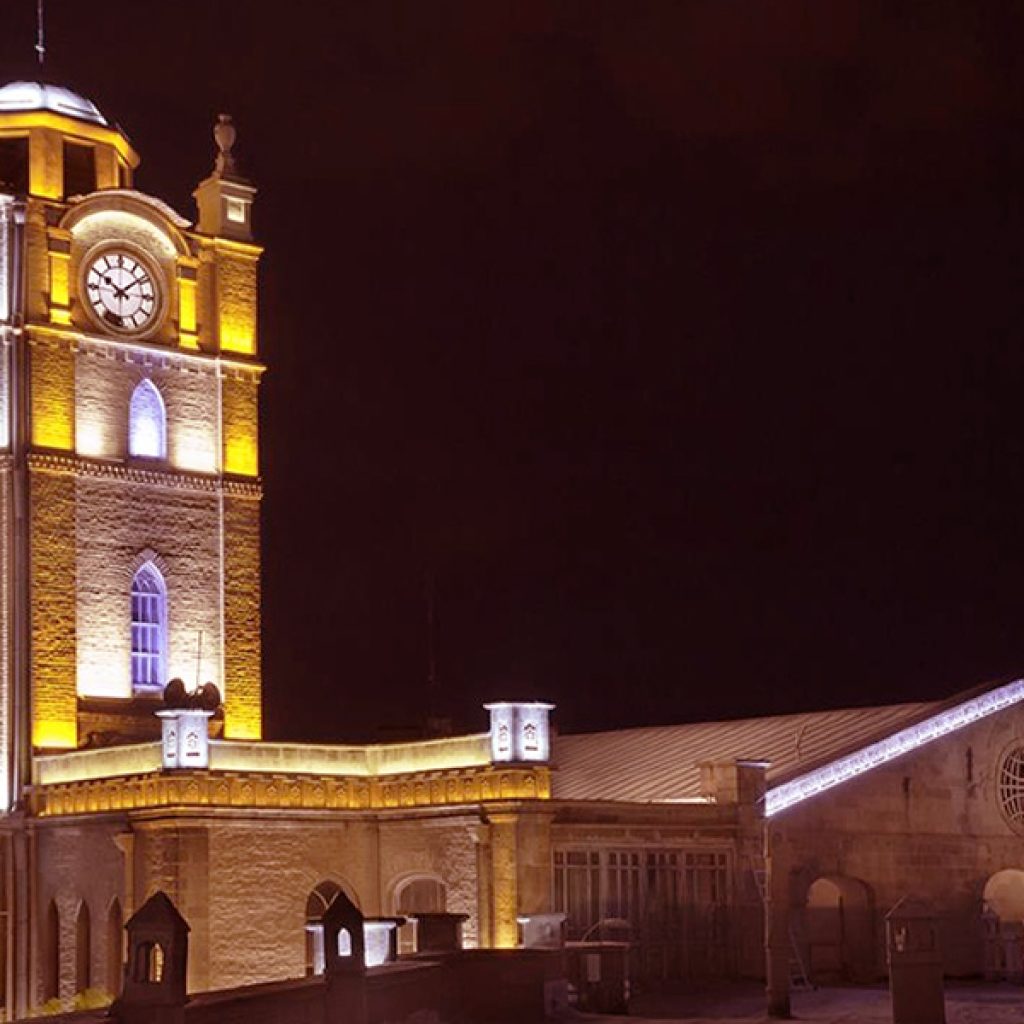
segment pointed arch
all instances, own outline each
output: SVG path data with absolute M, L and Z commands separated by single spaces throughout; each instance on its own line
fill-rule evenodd
M 106 938 L 106 990 L 112 997 L 120 994 L 122 979 L 124 954 L 123 947 L 124 939 L 123 914 L 120 902 L 116 896 L 111 903 L 107 915 Z
M 167 628 L 167 591 L 163 575 L 153 562 L 147 561 L 135 571 L 131 587 L 131 677 L 133 690 L 152 690 L 166 684 Z
M 76 917 L 75 934 L 75 992 L 82 992 L 91 987 L 92 977 L 91 963 L 92 959 L 91 922 L 88 904 L 84 900 L 80 903 Z
M 166 459 L 166 410 L 163 398 L 159 390 L 149 378 L 143 378 L 136 386 L 131 397 L 129 409 L 129 455 L 134 457 Z

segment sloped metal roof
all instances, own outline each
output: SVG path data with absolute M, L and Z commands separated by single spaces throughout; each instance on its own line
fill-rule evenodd
M 700 762 L 735 759 L 770 762 L 767 771 L 768 784 L 775 784 L 828 762 L 889 733 L 905 727 L 945 706 L 939 701 L 816 712 L 758 718 L 558 736 L 553 739 L 553 799 L 653 802 L 686 802 L 700 799 Z

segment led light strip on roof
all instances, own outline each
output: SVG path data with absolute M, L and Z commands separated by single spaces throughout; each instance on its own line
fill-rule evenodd
M 915 725 L 899 731 L 886 738 L 784 784 L 769 789 L 766 795 L 765 815 L 769 817 L 819 793 L 834 787 L 918 748 L 937 738 L 950 734 L 987 716 L 1024 700 L 1024 680 L 1016 680 L 930 717 Z

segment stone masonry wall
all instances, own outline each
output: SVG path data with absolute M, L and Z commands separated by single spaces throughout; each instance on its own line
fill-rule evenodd
M 267 816 L 237 821 L 219 821 L 209 827 L 209 970 L 218 987 L 301 976 L 305 973 L 305 913 L 307 899 L 314 887 L 326 880 L 334 881 L 351 893 L 365 914 L 372 916 L 380 912 L 376 824 L 372 819 L 356 818 L 330 821 Z
M 76 993 L 76 924 L 82 903 L 88 907 L 90 962 L 90 986 L 111 993 L 111 983 L 121 972 L 121 946 L 113 941 L 112 910 L 115 924 L 124 916 L 124 858 L 114 842 L 114 836 L 125 829 L 124 820 L 107 819 L 102 821 L 39 828 L 36 841 L 37 883 L 35 909 L 38 939 L 36 953 L 36 987 L 30 1002 L 42 1004 L 47 911 L 52 900 L 56 905 L 60 921 L 59 961 L 60 997 L 69 1001 Z
M 224 471 L 228 474 L 246 476 L 256 476 L 259 471 L 258 442 L 258 380 L 254 374 L 228 371 L 222 382 L 222 419 L 223 451 L 222 455 Z
M 76 651 L 76 574 L 74 536 L 74 480 L 70 476 L 35 470 L 30 473 L 31 530 L 30 543 L 33 744 L 42 747 L 73 747 L 77 744 Z
M 33 445 L 43 448 L 70 451 L 74 448 L 74 360 L 68 339 L 55 340 L 30 334 L 30 392 L 31 440 Z
M 1009 709 L 929 744 L 885 766 L 811 799 L 773 819 L 773 830 L 782 830 L 793 843 L 792 906 L 802 908 L 809 885 L 819 877 L 855 878 L 865 883 L 872 898 L 878 972 L 884 969 L 884 915 L 902 896 L 913 895 L 930 901 L 943 919 L 942 938 L 948 973 L 969 974 L 981 970 L 981 900 L 985 883 L 992 874 L 1006 868 L 1024 869 L 1024 838 L 1012 830 L 998 807 L 998 772 L 1003 754 L 1013 746 L 1024 745 L 1024 710 Z
M 167 420 L 167 452 L 169 466 L 187 471 L 213 473 L 218 469 L 217 380 L 211 368 L 200 367 L 194 362 L 159 351 L 144 353 L 128 349 L 115 350 L 107 346 L 86 346 L 77 358 L 75 374 L 77 439 L 80 454 L 110 459 L 124 459 L 128 453 L 129 405 L 133 391 L 141 380 L 148 379 L 157 387 L 165 405 Z M 155 465 L 149 460 L 138 460 L 140 465 Z
M 411 820 L 383 820 L 380 825 L 380 869 L 383 898 L 383 913 L 390 914 L 396 913 L 398 892 L 403 884 L 413 879 L 427 877 L 441 882 L 445 890 L 445 910 L 470 915 L 462 928 L 464 941 L 468 947 L 478 946 L 480 939 L 478 905 L 477 848 L 479 817 L 475 815 L 461 815 Z
M 225 704 L 225 737 L 239 739 L 259 739 L 262 733 L 260 532 L 260 505 L 258 499 L 229 495 L 223 498 L 224 532 L 224 627 L 226 636 L 224 670 Z
M 220 539 L 219 499 L 215 493 L 125 480 L 80 478 L 77 482 L 76 549 L 79 576 L 78 601 L 78 660 L 79 692 L 87 695 L 130 697 L 130 587 L 138 558 L 154 553 L 166 580 L 168 608 L 168 678 L 182 677 L 190 687 L 196 683 L 198 641 L 202 632 L 202 655 L 199 680 L 224 685 L 221 674 Z
M 13 527 L 12 506 L 12 474 L 8 465 L 4 465 L 0 470 L 0 537 L 4 539 L 0 544 L 0 767 L 2 782 L 0 789 L 0 801 L 11 801 L 11 781 L 8 775 L 9 753 L 13 743 L 11 655 L 12 645 L 12 619 L 11 568 L 8 563 L 11 553 L 10 539 Z M 0 803 L 0 810 L 7 811 L 7 802 Z

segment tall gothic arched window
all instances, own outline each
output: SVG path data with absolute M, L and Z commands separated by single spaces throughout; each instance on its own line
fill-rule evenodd
M 131 596 L 131 673 L 133 689 L 151 689 L 164 685 L 167 638 L 167 607 L 166 587 L 161 573 L 150 561 L 138 569 L 132 581 Z
M 131 397 L 129 415 L 129 454 L 136 457 L 159 458 L 166 458 L 166 412 L 163 400 L 157 387 L 148 379 L 142 379 L 136 387 Z

